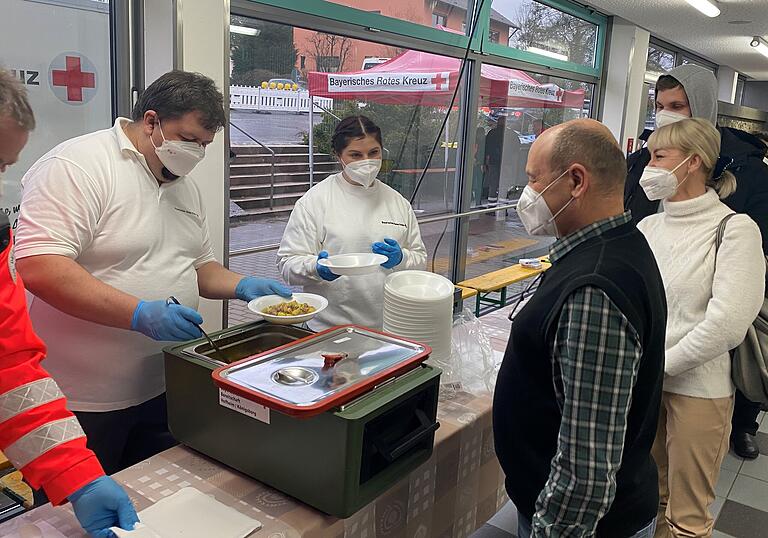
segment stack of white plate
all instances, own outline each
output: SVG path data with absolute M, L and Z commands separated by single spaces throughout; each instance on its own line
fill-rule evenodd
M 391 274 L 385 281 L 384 306 L 384 331 L 431 346 L 432 350 L 431 359 L 439 361 L 449 359 L 451 354 L 452 313 L 454 285 L 447 278 L 425 271 L 402 271 Z

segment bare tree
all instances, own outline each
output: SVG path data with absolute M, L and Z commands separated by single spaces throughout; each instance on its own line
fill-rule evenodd
M 309 41 L 312 49 L 307 51 L 307 55 L 315 60 L 316 70 L 320 72 L 338 72 L 346 70 L 346 64 L 350 56 L 352 47 L 352 40 L 347 37 L 317 32 L 312 37 Z
M 592 63 L 595 51 L 597 36 L 597 28 L 594 24 L 574 17 L 545 5 L 534 2 L 522 4 L 513 18 L 516 28 L 509 37 L 509 45 L 513 47 L 527 48 L 531 46 L 537 46 L 549 49 L 567 55 L 571 62 L 588 65 Z

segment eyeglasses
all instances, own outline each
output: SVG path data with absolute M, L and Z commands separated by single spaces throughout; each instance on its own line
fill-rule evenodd
M 540 281 L 543 277 L 545 273 L 540 273 L 521 293 L 519 298 L 512 309 L 508 317 L 508 321 L 513 321 L 518 308 L 529 293 Z

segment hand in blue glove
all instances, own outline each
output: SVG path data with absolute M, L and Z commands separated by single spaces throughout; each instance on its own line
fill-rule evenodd
M 291 289 L 279 282 L 275 280 L 253 277 L 244 277 L 238 284 L 236 288 L 236 297 L 241 300 L 248 302 L 257 297 L 268 295 L 276 294 L 286 298 L 291 297 L 292 293 Z
M 383 242 L 377 242 L 372 245 L 372 252 L 378 254 L 387 256 L 388 260 L 380 265 L 387 269 L 391 269 L 401 263 L 403 258 L 403 253 L 401 248 L 397 241 L 386 237 Z
M 133 505 L 125 491 L 110 477 L 102 476 L 86 485 L 69 496 L 76 516 L 82 527 L 94 538 L 106 538 L 115 537 L 110 527 L 117 526 L 125 530 L 133 530 L 134 526 L 139 520 Z
M 130 329 L 139 332 L 155 340 L 162 341 L 184 341 L 199 338 L 201 334 L 200 330 L 196 325 L 202 324 L 203 318 L 196 310 L 182 305 L 168 304 L 165 300 L 149 301 L 141 301 L 134 312 Z
M 336 280 L 341 276 L 333 273 L 329 268 L 324 266 L 317 263 L 316 268 L 318 274 L 322 279 L 330 282 Z M 325 259 L 329 257 L 328 251 L 321 251 L 318 256 L 318 261 L 321 259 Z

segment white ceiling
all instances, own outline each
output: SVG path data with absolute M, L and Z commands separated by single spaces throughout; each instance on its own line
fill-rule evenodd
M 616 15 L 650 31 L 651 35 L 679 46 L 720 65 L 729 66 L 748 77 L 758 80 L 768 80 L 768 59 L 748 45 L 752 37 L 758 35 L 768 38 L 768 0 L 725 0 L 715 1 L 721 11 L 720 17 L 712 18 L 707 17 L 688 4 L 686 0 L 580 0 L 606 14 Z M 730 24 L 729 21 L 752 21 L 748 24 Z

